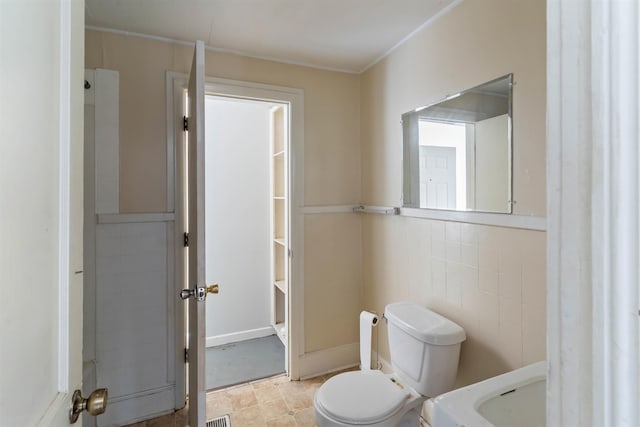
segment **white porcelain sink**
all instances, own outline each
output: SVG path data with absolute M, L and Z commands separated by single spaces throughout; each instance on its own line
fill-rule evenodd
M 434 401 L 432 427 L 492 427 L 544 427 L 546 423 L 546 362 L 542 361 L 472 385 L 449 392 L 436 398 Z

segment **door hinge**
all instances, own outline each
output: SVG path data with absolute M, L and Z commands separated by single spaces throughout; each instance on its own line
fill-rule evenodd
M 185 348 L 184 351 L 184 363 L 188 363 L 189 359 L 189 357 L 188 348 Z
M 188 131 L 188 118 L 187 116 L 183 116 L 183 131 Z
M 184 247 L 189 247 L 189 235 L 186 231 L 184 234 L 183 232 L 183 243 Z

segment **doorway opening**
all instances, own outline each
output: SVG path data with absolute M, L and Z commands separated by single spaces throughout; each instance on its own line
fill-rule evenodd
M 221 293 L 206 300 L 206 390 L 214 390 L 288 372 L 287 347 L 288 234 L 288 198 L 287 173 L 289 137 L 288 127 L 289 107 L 286 103 L 209 94 L 205 98 L 205 211 L 206 283 L 220 283 Z
M 270 124 L 270 139 L 267 144 L 268 152 L 267 158 L 270 175 L 267 179 L 270 193 L 265 195 L 272 207 L 268 217 L 252 215 L 249 221 L 267 223 L 269 227 L 271 281 L 267 284 L 272 307 L 278 307 L 277 316 L 272 316 L 270 325 L 284 344 L 285 371 L 287 379 L 299 381 L 304 348 L 304 227 L 302 210 L 297 207 L 304 205 L 304 93 L 301 89 L 209 77 L 205 82 L 204 98 L 215 97 L 242 102 L 261 102 L 270 104 L 269 114 L 282 114 L 281 130 L 286 133 L 286 138 L 282 139 L 282 148 L 274 151 L 275 125 Z M 187 77 L 183 74 L 167 72 L 167 165 L 168 211 L 175 212 L 175 226 L 173 230 L 173 243 L 175 251 L 175 266 L 176 292 L 195 286 L 187 277 L 187 249 L 184 245 L 185 233 L 189 232 L 185 208 L 187 142 L 184 117 L 188 115 L 186 100 Z M 187 315 L 187 304 L 179 304 L 176 308 L 176 380 L 180 392 L 176 393 L 175 408 L 184 407 L 186 395 L 186 378 L 191 362 L 184 363 L 195 350 L 204 355 L 207 344 L 207 332 L 197 334 L 196 342 L 188 346 Z M 239 212 L 238 201 L 244 195 L 231 193 L 235 198 L 227 204 L 208 207 L 203 199 L 204 210 L 223 210 L 233 214 Z M 212 277 L 219 285 L 219 295 L 209 295 L 207 301 L 216 299 L 227 292 L 228 284 L 219 278 Z M 206 357 L 202 357 L 205 367 L 197 368 L 205 391 Z M 245 244 L 240 260 L 247 260 L 253 247 Z M 275 279 L 276 268 L 280 268 L 287 280 Z M 284 220 L 278 228 L 274 225 L 274 218 L 279 216 Z M 215 310 L 204 304 L 205 312 L 210 310 L 217 321 Z M 224 183 L 230 181 L 226 175 L 218 179 Z M 248 127 L 247 123 L 241 120 L 239 126 Z M 278 164 L 281 172 L 273 173 Z M 275 188 L 281 188 L 280 194 L 275 194 Z M 248 300 L 254 295 L 243 295 Z M 248 269 L 246 262 L 241 267 Z M 195 344 L 197 348 L 186 348 Z M 204 327 L 200 331 L 207 328 L 203 318 Z M 217 344 L 212 339 L 209 344 Z M 232 244 L 239 243 L 237 238 Z

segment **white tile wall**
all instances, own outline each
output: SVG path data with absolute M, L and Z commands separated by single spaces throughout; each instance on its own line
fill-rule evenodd
M 470 383 L 546 358 L 546 264 L 545 233 L 541 232 L 411 218 L 385 218 L 369 215 L 363 221 L 365 290 L 364 297 L 365 309 L 383 310 L 385 305 L 396 300 L 407 299 L 431 308 L 459 323 L 467 331 L 468 339 L 463 345 L 458 381 L 459 385 Z M 382 355 L 386 357 L 386 338 L 380 335 L 380 348 Z

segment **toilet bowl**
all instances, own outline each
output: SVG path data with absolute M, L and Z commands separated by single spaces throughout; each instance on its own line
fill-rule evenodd
M 359 425 L 374 426 L 416 426 L 419 415 L 417 411 L 425 398 L 410 388 L 403 385 L 392 375 L 387 375 L 377 370 L 349 372 L 332 377 L 317 391 L 314 401 L 314 407 L 317 425 L 321 427 L 338 427 Z
M 385 315 L 388 325 L 390 356 L 393 373 L 387 374 L 377 370 L 365 370 L 342 373 L 327 380 L 318 390 L 314 398 L 314 413 L 319 427 L 369 426 L 374 427 L 408 426 L 415 427 L 419 425 L 421 404 L 427 399 L 451 390 L 456 376 L 461 342 L 466 338 L 464 331 L 460 326 L 432 311 L 412 303 L 402 302 L 386 305 Z M 362 361 L 361 366 L 369 366 L 369 361 Z

